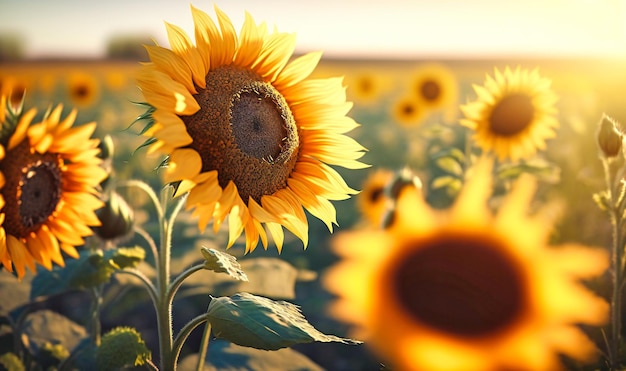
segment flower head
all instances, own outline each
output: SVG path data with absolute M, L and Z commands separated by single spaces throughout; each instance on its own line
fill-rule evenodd
M 500 159 L 510 159 L 514 161 L 532 156 L 539 150 L 544 150 L 546 146 L 546 140 L 556 135 L 554 129 L 558 127 L 555 104 L 558 96 L 550 89 L 551 80 L 541 77 L 536 69 L 531 71 L 518 68 L 513 71 L 507 67 L 503 73 L 495 68 L 495 79 L 488 75 L 483 86 L 474 85 L 474 90 L 478 96 L 477 100 L 460 106 L 465 116 L 459 123 L 474 130 L 474 138 L 478 146 L 487 152 L 493 152 Z
M 177 194 L 188 192 L 187 206 L 199 219 L 199 226 L 203 231 L 211 220 L 216 231 L 228 215 L 229 247 L 245 231 L 247 251 L 253 250 L 260 240 L 267 247 L 267 230 L 280 250 L 283 242 L 283 225 L 300 238 L 306 247 L 308 239 L 308 225 L 304 209 L 325 222 L 330 230 L 336 221 L 335 210 L 329 200 L 344 199 L 355 193 L 329 164 L 353 169 L 366 166 L 357 160 L 363 155 L 364 148 L 345 134 L 359 125 L 346 115 L 352 105 L 346 101 L 345 89 L 340 78 L 310 79 L 310 75 L 321 57 L 321 53 L 310 53 L 290 61 L 294 48 L 294 35 L 267 31 L 265 24 L 257 25 L 248 13 L 238 37 L 228 16 L 216 7 L 218 25 L 205 13 L 192 7 L 196 46 L 178 26 L 166 24 L 171 50 L 158 46 L 146 46 L 152 62 L 143 65 L 137 80 L 147 102 L 153 110 L 146 135 L 151 137 L 150 151 L 158 150 L 168 155 L 168 166 L 163 174 L 165 182 L 178 184 Z
M 356 337 L 366 341 L 383 357 L 401 370 L 500 370 L 504 369 L 555 370 L 560 368 L 559 353 L 587 362 L 597 350 L 576 324 L 601 325 L 607 320 L 608 304 L 590 292 L 579 280 L 601 274 L 608 265 L 607 251 L 572 245 L 561 246 L 557 249 L 547 246 L 551 221 L 545 211 L 529 217 L 526 210 L 534 191 L 534 180 L 522 177 L 494 215 L 486 206 L 491 190 L 491 165 L 481 161 L 451 210 L 436 212 L 425 203 L 418 187 L 406 186 L 399 190 L 393 221 L 386 229 L 344 232 L 334 237 L 333 246 L 343 260 L 329 271 L 323 281 L 326 287 L 340 296 L 330 309 L 338 318 L 356 325 Z
M 452 72 L 442 65 L 436 64 L 425 64 L 418 69 L 410 82 L 411 92 L 414 97 L 420 101 L 423 106 L 432 109 L 439 109 L 453 104 L 457 98 L 457 83 L 455 77 Z
M 15 269 L 19 278 L 24 276 L 26 266 L 35 272 L 35 262 L 51 270 L 53 262 L 63 267 L 64 259 L 61 251 L 74 258 L 79 257 L 75 247 L 84 243 L 83 237 L 92 235 L 91 226 L 100 225 L 94 211 L 103 204 L 98 197 L 97 186 L 106 177 L 106 173 L 100 166 L 98 140 L 90 138 L 96 127 L 95 122 L 72 128 L 76 115 L 76 110 L 61 120 L 62 106 L 57 106 L 39 123 L 31 124 L 37 112 L 34 108 L 24 113 L 16 112 L 6 105 L 6 98 L 2 95 L 0 113 L 2 128 L 0 135 L 0 261 L 8 271 Z

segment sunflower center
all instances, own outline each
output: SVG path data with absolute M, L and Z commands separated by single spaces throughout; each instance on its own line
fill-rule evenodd
M 373 203 L 377 202 L 383 195 L 384 191 L 384 187 L 377 187 L 373 189 L 372 190 L 369 194 L 369 200 Z
M 525 289 L 519 269 L 510 258 L 497 249 L 500 242 L 480 237 L 463 236 L 443 237 L 439 236 L 403 260 L 392 278 L 395 294 L 401 306 L 418 321 L 440 331 L 459 336 L 481 336 L 491 334 L 513 323 L 523 310 Z
M 14 161 L 5 161 L 0 168 L 5 177 L 5 184 L 1 190 L 5 203 L 3 211 L 6 215 L 4 226 L 7 233 L 19 238 L 25 237 L 30 233 L 37 230 L 55 211 L 62 197 L 62 183 L 61 160 L 57 154 L 49 153 L 44 154 L 30 153 L 29 142 L 25 141 L 16 147 L 7 155 L 15 159 Z
M 89 90 L 87 87 L 87 86 L 81 84 L 75 87 L 74 86 L 73 93 L 74 97 L 79 98 L 79 99 L 88 96 L 89 92 Z
M 525 130 L 530 124 L 534 117 L 534 107 L 531 99 L 528 95 L 515 93 L 504 97 L 493 109 L 489 121 L 490 129 L 494 134 L 502 136 L 513 136 Z
M 38 161 L 38 162 L 27 168 L 22 177 L 21 192 L 19 210 L 22 220 L 23 225 L 28 228 L 41 224 L 50 216 L 55 209 L 61 198 L 61 173 L 56 163 Z
M 231 122 L 236 144 L 247 155 L 266 160 L 270 162 L 279 156 L 282 151 L 281 146 L 283 143 L 283 139 L 287 140 L 287 129 L 285 126 L 285 122 L 276 104 L 270 95 L 262 95 L 257 92 L 244 92 L 234 99 L 232 110 L 232 118 Z
M 247 202 L 250 196 L 258 202 L 263 195 L 273 194 L 278 190 L 284 188 L 297 160 L 299 147 L 298 130 L 289 106 L 282 95 L 269 83 L 253 71 L 233 66 L 225 66 L 209 71 L 206 77 L 206 89 L 200 91 L 195 97 L 201 108 L 194 115 L 181 117 L 193 141 L 189 147 L 197 151 L 202 159 L 202 172 L 218 170 L 218 181 L 221 187 L 225 187 L 230 181 L 234 182 L 242 199 Z
M 441 93 L 441 89 L 439 84 L 432 80 L 426 80 L 421 84 L 420 89 L 421 96 L 428 101 L 434 101 L 438 99 Z

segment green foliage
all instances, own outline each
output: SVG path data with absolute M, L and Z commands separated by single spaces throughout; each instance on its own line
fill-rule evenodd
M 502 180 L 514 180 L 522 174 L 527 173 L 537 176 L 542 181 L 550 183 L 557 183 L 560 179 L 560 167 L 543 159 L 537 158 L 517 163 L 504 163 L 499 165 L 496 170 L 497 177 Z
M 11 371 L 24 371 L 25 367 L 17 355 L 13 353 L 5 353 L 0 356 L 0 368 L 4 370 Z
M 205 264 L 204 265 L 205 269 L 211 270 L 220 273 L 225 273 L 229 276 L 237 280 L 248 281 L 248 278 L 234 256 L 211 248 L 202 247 L 201 252 L 205 260 Z
M 359 343 L 357 341 L 324 334 L 315 329 L 304 317 L 297 306 L 283 301 L 273 301 L 269 299 L 247 293 L 241 293 L 228 297 L 212 298 L 207 311 L 214 335 L 239 345 L 266 350 L 275 350 L 298 344 L 317 341 L 322 342 L 339 342 L 349 344 Z
M 40 270 L 33 280 L 33 284 L 31 292 L 31 300 L 43 296 L 49 296 L 75 289 L 82 289 L 96 286 L 109 281 L 111 274 L 122 269 L 134 267 L 145 258 L 145 250 L 139 247 L 132 247 L 130 248 L 121 248 L 108 250 L 82 251 L 79 258 L 74 260 L 68 260 L 65 267 L 61 268 L 57 267 L 50 271 L 44 270 Z
M 96 353 L 96 364 L 97 370 L 111 370 L 118 369 L 129 366 L 139 366 L 144 364 L 151 359 L 151 352 L 147 347 L 141 336 L 134 328 L 128 327 L 117 327 L 104 335 Z

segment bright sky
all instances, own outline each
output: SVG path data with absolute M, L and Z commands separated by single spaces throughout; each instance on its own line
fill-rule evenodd
M 326 0 L 297 1 L 291 0 L 194 0 L 193 5 L 214 16 L 214 3 L 227 13 L 239 31 L 246 9 L 257 22 L 264 21 L 271 27 L 275 26 L 281 31 L 297 33 L 297 51 L 324 50 L 325 56 L 342 57 L 456 57 L 461 58 L 484 57 L 557 56 L 566 57 L 581 56 L 626 57 L 626 0 Z M 167 46 L 163 20 L 178 25 L 193 35 L 193 24 L 188 1 L 174 0 L 0 0 L 0 34 L 15 33 L 22 35 L 26 43 L 25 48 L 28 57 L 65 55 L 97 56 L 105 53 L 106 41 L 112 34 L 148 34 Z

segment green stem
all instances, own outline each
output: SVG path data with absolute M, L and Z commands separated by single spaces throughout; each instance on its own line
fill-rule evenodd
M 205 313 L 194 318 L 185 325 L 180 331 L 176 337 L 173 348 L 173 357 L 174 363 L 178 359 L 180 352 L 185 341 L 193 330 L 204 322 L 206 321 L 208 324 L 208 315 L 209 314 Z
M 155 263 L 158 259 L 158 250 L 155 243 L 153 238 L 142 228 L 138 226 L 135 225 L 133 228 L 135 232 L 136 233 L 142 237 L 148 244 L 151 250 Z
M 180 286 L 182 285 L 183 281 L 194 273 L 198 271 L 203 270 L 205 267 L 204 263 L 198 264 L 188 268 L 184 271 L 179 274 L 172 282 L 169 289 L 167 299 L 171 302 L 173 302 L 173 299 Z
M 140 271 L 134 268 L 125 268 L 116 272 L 118 274 L 124 273 L 132 275 L 140 279 L 144 285 L 156 309 L 158 305 L 158 298 L 157 289 L 148 277 Z
M 211 324 L 208 320 L 205 324 L 204 331 L 202 337 L 198 355 L 198 360 L 196 368 L 196 371 L 202 371 L 204 368 L 205 361 L 210 340 Z
M 168 219 L 164 213 L 159 214 L 160 236 L 160 245 L 159 258 L 157 262 L 157 293 L 158 297 L 157 314 L 157 320 L 160 352 L 161 356 L 161 370 L 176 370 L 176 356 L 174 356 L 172 345 L 173 341 L 172 308 L 172 298 L 170 284 L 171 242 L 174 222 L 184 203 L 186 198 L 184 196 L 179 198 L 178 202 L 173 209 Z M 166 210 L 168 201 L 171 196 L 172 187 L 165 186 L 161 193 L 161 203 L 163 210 Z
M 102 285 L 98 285 L 100 286 L 92 287 L 91 291 L 93 300 L 91 310 L 91 319 L 90 333 L 93 344 L 98 345 L 100 344 L 101 333 L 100 312 L 101 307 L 103 299 L 102 298 Z
M 616 207 L 616 191 L 613 186 L 613 179 L 610 167 L 609 161 L 603 158 L 602 160 L 605 176 L 606 186 L 609 193 L 610 205 L 610 219 L 612 227 L 612 246 L 611 267 L 613 274 L 613 287 L 611 299 L 611 337 L 609 351 L 611 369 L 619 369 L 621 357 L 620 351 L 622 322 L 621 319 L 621 290 L 623 277 L 622 260 L 623 260 L 621 247 L 623 243 L 620 231 L 621 221 L 620 208 Z
M 134 187 L 140 189 L 146 193 L 150 198 L 157 212 L 157 217 L 158 215 L 159 221 L 163 216 L 164 211 L 161 205 L 162 205 L 153 189 L 146 183 L 138 180 L 128 180 L 118 184 L 117 187 L 127 187 L 129 188 Z

